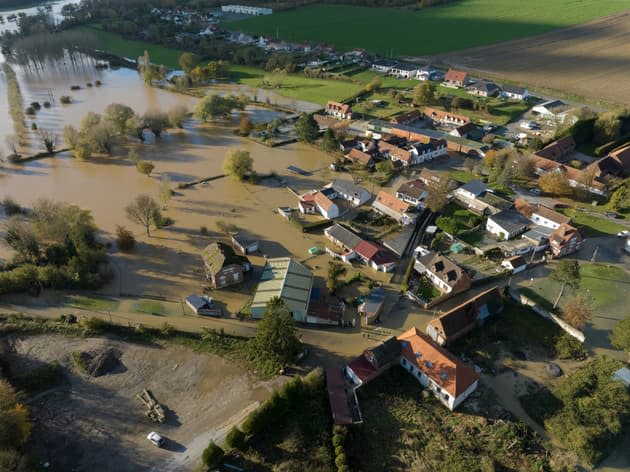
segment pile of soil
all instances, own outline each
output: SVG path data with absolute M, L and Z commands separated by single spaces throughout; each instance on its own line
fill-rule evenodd
M 117 370 L 123 364 L 120 360 L 122 354 L 120 350 L 113 348 L 108 348 L 100 351 L 90 352 L 83 352 L 79 355 L 84 366 L 87 374 L 93 377 L 97 377 L 102 376 Z

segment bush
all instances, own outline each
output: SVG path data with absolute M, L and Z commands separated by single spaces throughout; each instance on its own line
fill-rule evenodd
M 72 85 L 71 87 L 70 85 L 70 90 L 74 91 L 82 89 L 81 88 L 81 86 L 77 85 Z
M 340 454 L 345 454 L 345 450 L 343 446 L 340 445 L 340 446 L 335 447 L 335 456 L 342 455 Z
M 344 447 L 343 446 L 345 439 L 345 437 L 339 434 L 335 434 L 333 437 L 332 442 L 333 446 L 336 448 L 340 446 Z
M 69 104 L 73 101 L 72 100 L 70 96 L 65 96 L 65 95 L 60 97 L 60 102 L 63 104 Z
M 49 108 L 51 107 L 51 103 L 49 101 L 45 101 L 43 104 L 44 108 Z
M 28 115 L 35 115 L 36 111 L 34 107 L 30 106 L 26 108 L 25 113 Z
M 135 246 L 136 241 L 134 236 L 132 232 L 126 229 L 124 226 L 118 225 L 116 229 L 116 234 L 117 238 L 116 240 L 116 244 L 119 249 L 123 251 L 131 251 Z
M 214 466 L 221 460 L 224 455 L 224 451 L 217 445 L 211 440 L 208 446 L 203 452 L 202 457 L 203 464 L 208 467 Z
M 560 359 L 568 359 L 581 360 L 586 358 L 587 353 L 583 345 L 576 339 L 566 333 L 563 333 L 556 342 L 555 346 L 556 356 Z
M 207 236 L 208 234 L 208 228 L 205 226 L 201 226 L 200 229 L 200 234 L 203 236 Z
M 2 203 L 6 216 L 10 216 L 22 213 L 22 209 L 20 205 L 8 196 L 3 199 Z
M 238 427 L 234 426 L 226 436 L 226 445 L 230 448 L 234 448 L 239 450 L 244 451 L 246 447 L 246 436 Z
M 96 80 L 95 82 L 95 86 L 99 87 L 100 85 L 101 87 L 102 83 L 100 80 Z
M 337 455 L 335 459 L 335 465 L 339 468 L 344 467 L 342 466 L 347 466 L 347 458 L 345 453 L 344 453 Z
M 102 319 L 97 317 L 82 317 L 79 322 L 79 324 L 84 330 L 88 334 L 100 334 L 104 332 L 108 327 L 109 323 Z

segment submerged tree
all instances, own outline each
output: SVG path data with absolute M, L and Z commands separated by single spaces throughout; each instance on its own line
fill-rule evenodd
M 246 176 L 250 175 L 254 172 L 253 167 L 253 159 L 248 151 L 242 150 L 233 150 L 228 152 L 223 165 L 224 170 L 227 174 L 240 180 L 244 180 Z
M 137 196 L 135 200 L 126 207 L 126 213 L 129 220 L 144 227 L 146 231 L 147 237 L 151 236 L 150 231 L 151 227 L 154 223 L 156 215 L 159 215 L 160 211 L 158 203 L 151 197 L 145 194 L 142 194 Z

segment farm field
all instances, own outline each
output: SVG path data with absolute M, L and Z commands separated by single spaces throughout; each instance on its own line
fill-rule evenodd
M 626 105 L 630 104 L 630 84 L 627 80 L 630 70 L 630 51 L 627 38 L 630 33 L 630 11 L 559 31 L 549 32 L 536 37 L 483 47 L 468 49 L 434 58 L 440 63 L 470 69 L 486 75 L 491 78 L 503 79 L 526 84 L 541 90 L 560 90 L 566 98 L 585 98 L 595 103 L 610 102 Z
M 571 26 L 628 9 L 628 3 L 623 0 L 604 0 L 594 1 L 572 0 L 533 0 L 526 2 L 519 0 L 467 0 L 416 12 L 406 9 L 374 8 L 328 5 L 315 5 L 229 23 L 228 28 L 258 34 L 277 35 L 284 40 L 322 42 L 332 44 L 341 49 L 363 48 L 378 54 L 399 56 L 418 56 L 442 53 L 544 33 L 554 29 Z M 387 32 L 385 42 L 382 34 L 374 34 L 378 32 Z M 443 34 L 446 30 L 453 34 Z

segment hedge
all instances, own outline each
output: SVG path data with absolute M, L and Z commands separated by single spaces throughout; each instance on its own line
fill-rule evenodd
M 202 456 L 202 460 L 204 465 L 209 467 L 213 466 L 223 458 L 224 452 L 222 448 L 217 445 L 211 440 L 208 446 L 203 452 Z

